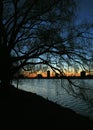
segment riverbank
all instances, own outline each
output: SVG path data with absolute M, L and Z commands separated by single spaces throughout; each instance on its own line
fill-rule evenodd
M 14 121 L 16 124 L 16 120 L 18 124 L 18 122 L 22 122 L 22 126 L 26 123 L 30 126 L 31 130 L 37 130 L 46 129 L 51 130 L 55 128 L 57 130 L 61 128 L 71 128 L 74 130 L 93 130 L 93 121 L 89 120 L 88 118 L 75 113 L 75 112 L 70 109 L 62 107 L 61 106 L 54 103 L 45 99 L 40 96 L 37 95 L 30 92 L 26 92 L 22 90 L 19 90 L 12 86 L 10 88 L 7 89 L 0 87 L 0 120 L 2 120 L 2 122 L 9 121 Z

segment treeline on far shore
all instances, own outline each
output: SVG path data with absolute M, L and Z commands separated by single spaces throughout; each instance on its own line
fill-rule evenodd
M 47 77 L 39 76 L 33 77 L 29 77 L 22 75 L 20 75 L 16 77 L 14 75 L 13 79 L 93 79 L 93 75 L 81 76 L 61 76 L 55 77 L 57 76 L 53 77 Z

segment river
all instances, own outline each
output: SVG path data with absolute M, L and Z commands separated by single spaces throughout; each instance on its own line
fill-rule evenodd
M 56 103 L 61 105 L 62 106 L 70 108 L 77 112 L 90 118 L 93 119 L 93 79 L 74 79 L 72 80 L 75 84 L 80 86 L 81 87 L 83 88 L 79 89 L 76 87 L 70 84 L 69 83 L 66 79 L 21 79 L 20 81 L 19 79 L 18 87 L 19 89 L 23 89 L 23 90 L 32 92 L 38 94 L 36 95 L 41 95 L 43 97 Z M 15 81 L 12 83 L 16 86 L 17 85 L 17 81 Z M 72 88 L 73 86 L 73 90 Z M 78 94 L 75 94 L 76 93 Z M 80 94 L 82 95 L 79 95 Z M 79 98 L 80 97 L 82 98 Z

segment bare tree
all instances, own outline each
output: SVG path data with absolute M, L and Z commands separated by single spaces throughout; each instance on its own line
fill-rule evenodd
M 61 35 L 60 31 L 65 31 L 67 27 L 72 20 L 74 12 L 73 11 L 75 7 L 75 3 L 74 0 L 47 0 L 49 1 L 43 0 L 31 0 L 33 1 L 25 0 L 0 0 L 0 61 L 0 72 L 1 84 L 5 86 L 6 85 L 10 84 L 10 80 L 14 74 L 24 67 L 25 69 L 27 65 L 46 64 L 51 66 L 51 61 L 46 59 L 48 53 L 52 59 L 52 55 L 65 53 L 64 43 L 63 45 L 62 39 L 65 41 Z M 62 44 L 63 50 L 58 50 Z
M 83 66 L 83 62 L 88 58 L 86 57 L 85 56 L 85 52 L 81 43 L 79 43 L 76 39 L 80 38 L 81 34 L 83 33 L 82 31 L 78 31 L 79 29 L 74 26 L 74 20 L 76 5 L 74 0 L 41 0 L 0 0 L 0 61 L 0 74 L 1 84 L 4 86 L 8 86 L 10 83 L 11 78 L 12 80 L 13 75 L 22 69 L 29 69 L 34 68 L 35 65 L 37 65 L 41 64 L 46 65 L 50 67 L 55 71 L 56 70 L 63 74 L 65 74 L 64 73 L 66 69 L 66 64 L 74 64 L 74 61 L 77 65 L 79 65 Z

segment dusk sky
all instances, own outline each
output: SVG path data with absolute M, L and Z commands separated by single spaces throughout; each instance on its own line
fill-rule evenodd
M 91 20 L 93 23 L 93 0 L 76 0 L 77 3 L 78 1 L 79 7 L 78 11 L 79 10 L 78 16 L 79 14 L 79 19 L 77 20 L 84 21 L 82 22 L 86 21 L 90 22 Z

